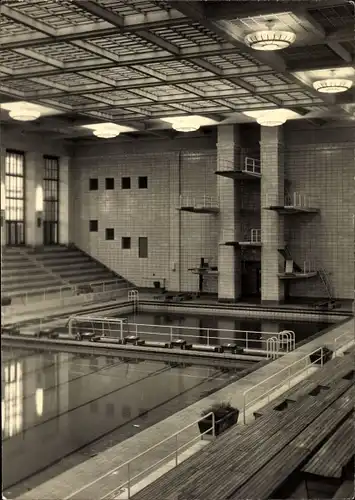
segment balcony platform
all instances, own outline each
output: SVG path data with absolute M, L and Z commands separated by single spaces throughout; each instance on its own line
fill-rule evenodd
M 313 278 L 313 277 L 317 276 L 318 272 L 316 271 L 309 271 L 311 272 L 303 273 L 296 272 L 292 273 L 279 273 L 278 275 L 279 279 L 284 280 L 297 280 Z
M 235 180 L 260 180 L 261 176 L 261 174 L 244 170 L 219 170 L 221 171 L 216 171 L 215 174 L 218 175 Z
M 209 268 L 190 268 L 187 270 L 193 273 L 193 274 L 204 275 L 209 275 L 216 276 L 220 273 L 219 272 L 218 270 L 213 270 Z
M 308 214 L 315 213 L 319 213 L 320 209 L 312 207 L 296 206 L 278 206 L 274 205 L 274 206 L 265 207 L 265 209 L 270 210 L 277 211 L 279 214 L 284 215 L 302 214 L 310 213 Z
M 249 247 L 261 247 L 262 245 L 261 241 L 242 241 L 238 242 L 239 247 L 240 246 Z
M 184 206 L 178 208 L 179 211 L 183 211 L 192 213 L 205 214 L 215 214 L 219 213 L 219 207 L 196 207 L 188 206 Z

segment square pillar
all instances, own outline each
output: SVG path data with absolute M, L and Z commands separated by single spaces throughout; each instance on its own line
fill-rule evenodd
M 218 257 L 218 269 L 219 273 L 218 282 L 218 299 L 221 301 L 228 301 L 233 302 L 239 299 L 241 294 L 241 260 L 240 249 L 235 246 L 227 246 L 222 244 L 224 235 L 228 233 L 228 239 L 231 238 L 233 242 L 238 240 L 241 230 L 240 203 L 240 192 L 236 190 L 236 181 L 222 176 L 217 176 L 217 187 L 219 198 L 219 215 L 220 227 Z M 217 170 L 238 170 L 240 167 L 241 155 L 239 127 L 235 125 L 220 125 L 218 129 L 217 158 Z
M 262 242 L 261 277 L 261 298 L 263 304 L 275 305 L 284 302 L 285 296 L 285 291 L 284 282 L 278 278 L 278 273 L 282 272 L 284 261 L 277 249 L 284 247 L 284 223 L 283 218 L 275 211 L 265 209 L 267 206 L 284 204 L 284 165 L 283 132 L 282 127 L 261 127 L 261 140 L 260 145 L 262 176 L 261 177 L 261 238 Z
M 44 160 L 42 154 L 35 152 L 28 152 L 26 155 L 25 182 L 25 216 L 26 238 L 26 244 L 34 247 L 43 245 L 43 187 L 44 165 Z
M 69 157 L 61 157 L 59 160 L 59 218 L 58 225 L 59 223 L 58 234 L 58 241 L 60 244 L 67 245 L 69 244 L 69 178 Z

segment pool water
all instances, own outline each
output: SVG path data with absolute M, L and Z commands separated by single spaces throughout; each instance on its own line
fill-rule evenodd
M 135 360 L 102 356 L 77 355 L 66 353 L 51 353 L 47 351 L 4 348 L 2 354 L 2 394 L 3 486 L 6 497 L 11 498 L 49 478 L 103 450 L 133 435 L 234 381 L 239 377 L 237 372 L 227 372 L 214 367 L 187 365 L 176 366 L 160 361 Z M 244 368 L 252 366 L 250 362 L 245 362 Z M 54 467 L 47 468 L 57 462 Z
M 216 345 L 234 341 L 242 347 L 246 347 L 244 340 L 239 341 L 234 339 L 244 339 L 246 331 L 250 332 L 247 337 L 251 340 L 249 347 L 260 348 L 262 343 L 257 341 L 261 338 L 260 332 L 276 333 L 285 330 L 295 331 L 296 343 L 303 341 L 330 326 L 333 323 L 319 322 L 266 320 L 260 319 L 246 319 L 217 316 L 201 316 L 182 314 L 140 313 L 121 316 L 127 319 L 129 324 L 139 324 L 138 329 L 139 336 L 144 339 L 165 341 L 169 340 L 172 331 L 174 337 L 185 336 L 191 342 L 197 344 L 211 344 Z M 130 325 L 128 334 L 135 334 L 135 328 Z M 144 325 L 153 325 L 148 328 Z

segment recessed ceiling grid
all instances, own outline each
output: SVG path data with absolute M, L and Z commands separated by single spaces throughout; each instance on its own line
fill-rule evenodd
M 58 43 L 54 44 L 51 44 L 39 46 L 32 49 L 32 53 L 38 53 L 57 60 L 59 61 L 66 62 L 80 60 L 85 60 L 95 58 L 95 56 L 82 49 L 73 46 L 67 43 Z
M 86 85 L 91 85 L 93 82 L 93 80 L 84 76 L 79 73 L 66 73 L 65 77 L 65 81 L 64 83 L 68 88 L 81 86 L 82 87 Z M 55 84 L 63 85 L 63 75 L 53 75 L 51 76 L 47 76 L 45 79 Z
M 237 54 L 232 54 L 221 56 L 210 56 L 204 58 L 206 61 L 223 70 L 232 69 L 252 67 L 257 67 L 259 65 L 256 60 L 251 57 L 252 56 L 247 56 L 236 53 Z
M 268 21 L 272 21 L 276 29 L 290 31 L 299 30 L 300 28 L 297 17 L 290 12 L 279 14 L 261 15 L 253 17 L 249 17 L 234 19 L 230 20 L 231 24 L 237 25 L 243 29 L 247 32 L 251 31 L 255 31 L 268 29 Z
M 163 9 L 169 10 L 169 6 L 168 2 L 159 1 L 159 2 L 144 0 L 100 0 L 98 3 L 106 9 L 123 16 L 138 14 L 146 14 L 152 12 L 159 11 Z
M 1 65 L 7 68 L 14 70 L 26 69 L 30 67 L 32 68 L 37 67 L 43 66 L 43 62 L 38 61 L 21 55 L 11 51 L 5 50 L 1 52 Z
M 100 21 L 101 19 L 79 8 L 75 4 L 68 0 L 53 1 L 47 0 L 31 0 L 29 1 L 20 1 L 14 2 L 11 6 L 7 1 L 7 5 L 17 11 L 57 29 Z
M 11 81 L 11 88 L 27 93 L 29 93 L 33 94 L 34 92 L 41 91 L 48 91 L 48 86 L 47 86 L 43 84 L 37 83 L 30 80 L 27 80 L 23 79 L 25 80 L 17 80 Z
M 265 75 L 261 76 L 243 76 L 243 81 L 247 82 L 256 87 L 262 87 L 267 85 L 271 86 L 275 85 L 276 86 L 284 85 L 288 85 L 291 83 L 287 78 L 278 76 L 276 75 Z
M 223 79 L 219 80 L 215 79 L 217 80 L 212 80 L 204 82 L 194 82 L 189 84 L 190 86 L 195 88 L 200 91 L 206 92 L 236 92 L 236 93 L 240 92 L 245 93 L 245 90 L 236 84 Z
M 29 35 L 35 33 L 36 31 L 18 23 L 12 21 L 4 16 L 0 14 L 0 40 L 7 38 L 10 36 L 23 35 Z
M 117 34 L 112 36 L 102 37 L 97 37 L 90 39 L 90 43 L 93 45 L 109 51 L 113 53 L 121 56 L 126 55 L 143 53 L 155 51 L 160 50 L 155 44 L 146 41 L 134 34 L 128 34 L 123 35 Z
M 181 62 L 179 61 L 168 61 L 170 62 L 158 63 L 150 63 L 143 65 L 139 65 L 133 66 L 138 69 L 142 68 L 143 72 L 145 68 L 149 70 L 150 69 L 159 73 L 166 76 L 174 76 L 182 74 L 186 74 L 194 72 L 199 71 L 201 72 L 201 68 L 198 66 L 188 61 Z
M 347 2 L 346 4 L 338 6 L 315 9 L 310 11 L 315 20 L 316 20 L 325 28 L 338 28 L 347 25 L 351 24 L 354 20 L 354 8 L 351 4 L 351 2 Z
M 156 35 L 182 49 L 191 47 L 202 46 L 205 44 L 218 43 L 220 44 L 225 43 L 225 40 L 209 30 L 208 30 L 197 23 L 189 24 L 185 23 L 185 24 L 178 25 L 173 28 L 161 28 L 150 30 Z

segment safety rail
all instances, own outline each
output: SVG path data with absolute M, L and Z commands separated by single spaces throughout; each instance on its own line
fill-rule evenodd
M 303 194 L 299 192 L 294 192 L 292 193 L 286 193 L 285 198 L 284 206 L 292 208 L 293 207 L 305 208 L 309 208 L 312 207 L 312 198 L 307 195 Z
M 323 366 L 323 356 L 324 352 L 323 347 L 319 347 L 311 352 L 270 376 L 243 392 L 243 407 L 242 411 L 243 415 L 243 423 L 246 423 L 246 411 L 253 406 L 259 401 L 267 398 L 267 405 L 270 401 L 270 396 L 274 391 L 283 386 L 287 387 L 285 391 L 291 387 L 291 380 L 309 370 L 311 366 L 318 364 L 319 359 L 315 359 L 315 361 L 311 362 L 310 356 L 314 354 L 320 353 L 320 358 L 321 366 Z M 253 392 L 260 391 L 260 387 L 265 386 L 266 386 L 262 393 L 253 399 L 249 400 L 248 396 Z M 301 364 L 301 368 L 295 370 L 293 369 Z
M 52 293 L 47 290 L 41 292 L 43 293 L 30 295 L 34 300 L 22 304 L 6 306 L 6 309 L 4 313 L 4 321 L 15 314 L 25 314 L 28 312 L 33 312 L 34 305 L 38 304 L 37 311 L 39 312 L 43 312 L 51 308 L 90 304 L 94 302 L 101 302 L 113 300 L 127 293 L 128 287 L 98 292 L 94 292 L 77 295 L 73 289 L 63 287 L 63 289 L 53 289 Z M 63 293 L 67 290 L 67 294 Z M 56 292 L 58 296 L 54 296 Z
M 349 345 L 355 343 L 354 332 L 352 332 L 346 331 L 334 339 L 333 344 L 333 349 L 332 349 L 335 356 L 336 356 L 338 351 L 344 347 Z
M 256 175 L 261 175 L 261 162 L 259 159 L 255 159 L 250 157 L 245 157 L 244 164 L 244 168 L 243 170 L 244 172 Z
M 233 344 L 239 343 L 243 349 L 257 349 L 262 350 L 266 343 L 268 337 L 276 336 L 278 340 L 277 344 L 279 353 L 291 352 L 295 347 L 295 335 L 293 331 L 271 332 L 236 330 L 189 327 L 177 325 L 161 325 L 141 324 L 129 322 L 124 322 L 122 331 L 114 327 L 116 319 L 114 318 L 110 325 L 110 318 L 93 317 L 90 325 L 82 325 L 83 330 L 109 337 L 119 338 L 122 344 L 125 336 L 131 336 L 149 341 L 172 342 L 177 339 L 179 339 L 208 346 L 217 346 L 224 343 Z M 101 324 L 104 321 L 105 325 Z
M 100 481 L 105 480 L 105 484 L 99 487 L 100 491 L 107 488 L 107 483 L 111 476 L 113 479 L 114 488 L 99 498 L 102 500 L 113 499 L 119 493 L 126 493 L 129 500 L 131 497 L 131 492 L 132 488 L 139 478 L 141 478 L 171 458 L 175 458 L 175 468 L 179 463 L 179 454 L 182 450 L 186 450 L 188 446 L 191 447 L 192 443 L 201 440 L 201 436 L 212 433 L 212 437 L 215 438 L 215 417 L 212 411 L 197 420 L 164 439 L 128 461 L 118 466 L 65 497 L 64 500 L 69 500 L 86 490 L 99 483 Z M 183 433 L 190 429 L 203 420 L 211 417 L 212 422 L 209 428 L 183 444 L 179 443 L 179 436 Z M 149 466 L 137 467 L 140 471 L 136 473 L 132 471 L 134 463 L 145 457 L 144 462 L 146 463 L 148 454 L 153 452 L 153 456 L 160 455 L 157 452 L 164 444 L 162 452 L 164 456 L 158 459 L 154 458 L 153 462 Z M 166 452 L 166 445 L 170 440 L 173 444 L 172 451 Z M 125 478 L 120 481 L 118 474 L 126 468 Z
M 316 272 L 316 266 L 314 261 L 310 260 L 305 260 L 303 263 L 303 274 L 307 274 L 311 273 Z
M 218 208 L 219 204 L 217 198 L 210 196 L 206 195 L 194 197 L 190 195 L 180 195 L 179 202 L 179 209 L 188 208 L 196 209 L 201 208 Z

